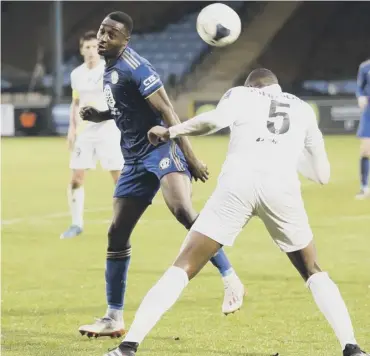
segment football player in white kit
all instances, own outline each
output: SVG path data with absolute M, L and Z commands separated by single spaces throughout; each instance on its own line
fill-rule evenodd
M 180 136 L 209 134 L 226 127 L 231 129 L 229 149 L 215 190 L 189 232 L 175 262 L 145 297 L 137 312 L 128 334 L 118 348 L 108 353 L 107 356 L 134 356 L 139 345 L 165 312 L 175 303 L 190 280 L 198 273 L 221 246 L 231 246 L 237 236 L 252 217 L 257 216 L 261 218 L 272 238 L 281 250 L 285 252 L 305 281 L 317 305 L 332 327 L 339 341 L 344 356 L 355 356 L 366 355 L 357 344 L 349 314 L 337 286 L 318 265 L 312 234 L 302 199 L 297 168 L 307 177 L 321 184 L 329 183 L 330 168 L 322 135 L 318 127 L 315 115 L 310 106 L 293 95 L 282 92 L 275 75 L 267 69 L 256 69 L 248 77 L 244 87 L 236 87 L 226 93 L 214 111 L 202 114 L 181 124 L 167 128 L 156 126 L 147 133 L 152 144 Z
M 95 123 L 84 121 L 80 118 L 79 112 L 82 107 L 92 106 L 100 110 L 108 110 L 103 91 L 103 77 L 105 62 L 98 55 L 96 33 L 90 30 L 80 38 L 80 52 L 84 59 L 84 63 L 71 72 L 72 100 L 70 114 L 70 123 L 68 133 L 68 144 L 71 152 L 70 167 L 73 172 L 68 190 L 68 198 L 72 220 L 72 224 L 60 237 L 61 239 L 72 238 L 80 234 L 83 229 L 84 191 L 83 184 L 86 170 L 95 168 L 98 160 L 103 169 L 110 171 L 115 185 L 123 165 L 123 158 L 120 147 L 120 133 L 112 119 L 101 123 Z

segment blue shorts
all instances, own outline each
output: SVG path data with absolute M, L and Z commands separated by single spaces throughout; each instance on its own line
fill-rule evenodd
M 146 200 L 150 203 L 160 188 L 160 181 L 162 177 L 170 173 L 177 172 L 186 174 L 191 180 L 191 174 L 184 156 L 180 149 L 173 140 L 160 146 L 149 153 L 138 162 L 125 164 L 117 183 L 114 194 L 114 198 L 125 197 L 137 197 Z
M 370 138 L 370 102 L 362 114 L 360 120 L 357 132 L 357 136 L 360 138 Z

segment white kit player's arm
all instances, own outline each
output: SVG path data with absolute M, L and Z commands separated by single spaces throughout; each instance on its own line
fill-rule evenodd
M 75 72 L 71 72 L 71 80 L 72 96 L 72 100 L 70 108 L 70 129 L 76 129 L 78 120 L 79 110 L 79 94 L 76 88 L 76 83 Z
M 232 96 L 231 89 L 223 96 L 216 109 L 199 115 L 182 123 L 169 128 L 170 139 L 181 136 L 195 136 L 208 135 L 216 132 L 224 128 L 231 126 L 235 120 L 235 116 L 233 112 L 233 105 L 235 100 Z
M 70 120 L 69 125 L 70 123 L 70 127 L 76 129 L 77 125 L 77 120 L 79 113 L 79 100 L 74 98 L 73 98 L 71 103 L 70 110 Z
M 70 107 L 70 116 L 68 132 L 67 137 L 68 145 L 70 150 L 73 150 L 74 144 L 76 139 L 77 131 L 77 127 L 79 111 L 79 96 L 77 91 L 75 87 L 75 72 L 72 72 L 71 75 L 72 98 L 72 101 Z
M 318 126 L 315 114 L 310 107 L 309 124 L 306 135 L 305 142 L 305 148 L 298 165 L 298 171 L 307 178 L 321 184 L 328 184 L 330 177 L 330 165 L 326 151 L 323 136 Z
M 199 115 L 180 124 L 173 126 L 169 128 L 170 136 L 171 139 L 181 136 L 195 136 L 208 135 L 218 131 L 228 126 L 227 122 L 224 126 L 223 121 L 218 119 L 217 110 L 213 110 Z

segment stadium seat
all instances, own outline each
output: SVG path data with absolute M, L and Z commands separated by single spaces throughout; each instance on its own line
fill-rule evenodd
M 138 34 L 133 34 L 131 37 L 130 46 L 140 54 L 151 62 L 161 76 L 164 83 L 171 76 L 176 78 L 177 82 L 189 71 L 192 66 L 204 52 L 208 50 L 208 45 L 201 40 L 196 30 L 196 21 L 198 13 L 192 13 L 184 16 L 177 22 L 169 24 L 159 32 L 153 32 Z M 64 85 L 70 85 L 70 73 L 77 64 L 75 55 L 64 64 Z M 51 75 L 47 75 L 44 79 L 45 86 L 50 87 L 52 83 Z M 227 4 L 235 9 L 242 6 L 241 2 L 234 1 Z

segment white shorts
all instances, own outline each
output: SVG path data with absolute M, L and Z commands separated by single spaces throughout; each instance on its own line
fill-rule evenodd
M 120 171 L 123 167 L 124 162 L 120 146 L 120 136 L 115 133 L 111 136 L 105 135 L 102 137 L 90 135 L 86 135 L 83 133 L 77 137 L 71 157 L 70 162 L 70 169 L 83 170 L 92 169 L 96 169 L 96 164 L 99 160 L 103 170 L 114 171 Z
M 308 220 L 301 194 L 299 181 L 289 184 L 282 178 L 265 175 L 259 175 L 249 179 L 241 179 L 235 177 L 221 177 L 215 191 L 207 202 L 191 230 L 199 232 L 226 246 L 232 246 L 237 236 L 253 216 L 259 216 L 264 223 L 271 237 L 281 250 L 287 253 L 299 250 L 305 247 L 311 242 L 313 235 Z

